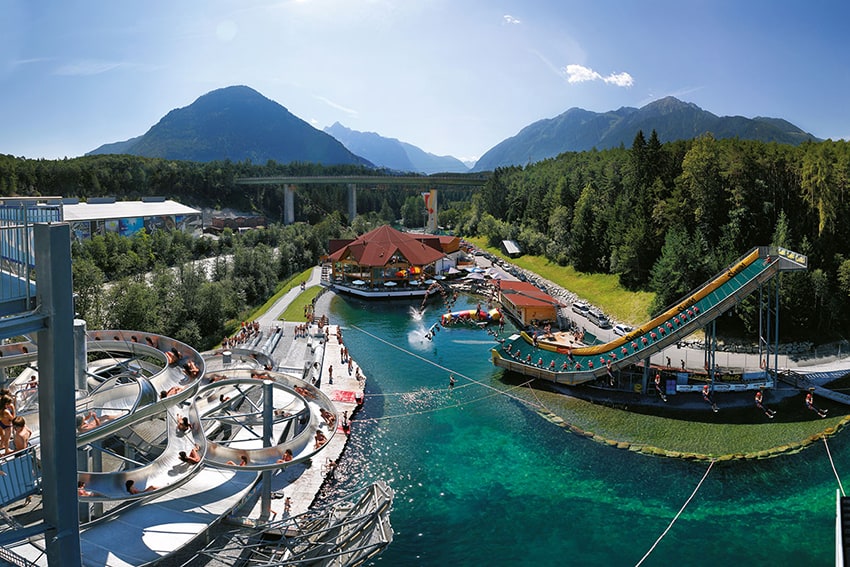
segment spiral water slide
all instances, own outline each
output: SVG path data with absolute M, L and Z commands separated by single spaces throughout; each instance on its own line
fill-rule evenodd
M 317 388 L 296 378 L 273 372 L 256 373 L 247 369 L 224 372 L 215 382 L 204 376 L 204 358 L 191 347 L 163 336 L 145 333 L 112 330 L 88 332 L 88 352 L 98 358 L 88 382 L 97 386 L 90 392 L 76 401 L 77 420 L 97 416 L 97 423 L 77 432 L 77 446 L 82 447 L 116 437 L 142 451 L 165 444 L 147 464 L 111 471 L 79 470 L 77 479 L 85 483 L 86 492 L 80 500 L 95 501 L 150 499 L 184 485 L 205 466 L 258 472 L 282 468 L 308 460 L 322 448 L 316 442 L 317 430 L 329 441 L 335 433 L 337 416 L 332 401 Z M 37 389 L 28 388 L 26 399 L 33 408 L 23 414 L 33 431 L 32 444 L 38 445 L 38 430 Z M 272 397 L 271 444 L 264 447 L 263 388 L 267 384 Z M 37 354 L 34 346 L 2 355 L 17 362 L 36 360 Z M 180 452 L 190 453 L 196 446 L 201 459 L 196 465 L 180 459 Z M 187 417 L 191 425 L 188 431 L 177 431 L 178 415 Z M 208 441 L 207 435 L 216 439 L 223 429 L 229 432 L 222 441 Z M 30 382 L 30 374 L 25 374 L 19 380 L 19 388 Z M 134 494 L 128 491 L 127 481 L 133 481 Z M 158 428 L 160 435 L 149 433 Z M 248 462 L 240 464 L 243 455 Z
M 204 375 L 204 359 L 189 347 L 177 344 L 181 356 L 178 363 L 166 364 L 148 378 L 107 380 L 88 396 L 76 402 L 79 416 L 92 411 L 109 418 L 93 429 L 78 434 L 78 445 L 82 446 L 115 435 L 131 440 L 134 428 L 154 423 L 165 428 L 165 449 L 151 462 L 141 467 L 109 472 L 79 471 L 78 478 L 92 494 L 81 498 L 85 500 L 119 500 L 148 499 L 181 486 L 206 466 L 257 472 L 282 468 L 308 460 L 322 448 L 314 442 L 318 430 L 329 441 L 336 431 L 321 414 L 328 416 L 334 422 L 338 419 L 332 401 L 317 388 L 296 378 L 273 372 L 257 373 L 248 369 L 222 372 L 214 382 Z M 271 392 L 270 446 L 264 446 L 264 395 Z M 95 346 L 111 353 L 119 353 L 127 342 L 100 337 Z M 141 340 L 132 343 L 132 354 L 137 355 L 140 350 L 155 355 L 150 345 L 142 342 L 147 336 L 134 333 Z M 201 460 L 194 465 L 180 459 L 180 452 L 190 453 L 196 446 Z M 190 429 L 180 433 L 177 428 L 178 413 L 189 418 Z M 184 367 L 191 362 L 200 370 L 195 377 L 188 376 Z M 154 397 L 157 392 L 167 392 L 173 388 L 181 389 L 164 398 Z M 137 494 L 128 493 L 126 481 L 132 481 Z M 162 337 L 151 337 L 158 346 L 166 339 Z M 169 353 L 174 347 L 172 340 L 167 346 Z M 223 430 L 227 431 L 222 440 L 217 440 Z

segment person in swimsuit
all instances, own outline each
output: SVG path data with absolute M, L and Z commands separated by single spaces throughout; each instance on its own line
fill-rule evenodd
M 201 461 L 201 457 L 199 451 L 199 446 L 196 444 L 191 450 L 188 454 L 184 451 L 180 451 L 178 455 L 180 460 L 185 463 L 192 464 L 197 464 Z
M 19 451 L 29 446 L 29 441 L 32 435 L 32 431 L 26 424 L 24 417 L 20 416 L 16 416 L 13 421 L 14 435 L 13 441 L 15 451 Z
M 817 413 L 821 418 L 826 418 L 828 410 L 822 410 L 818 408 L 814 405 L 813 396 L 812 392 L 807 392 L 805 400 L 805 404 L 808 409 Z
M 125 482 L 125 488 L 129 494 L 134 495 L 155 490 L 158 488 L 154 486 L 149 486 L 142 490 L 137 489 L 134 485 L 134 480 L 130 479 Z
M 2 406 L 2 413 L 0 413 L 0 449 L 5 454 L 11 452 L 9 447 L 12 433 L 12 427 L 15 416 L 15 408 L 13 399 L 10 395 L 4 394 L 0 399 L 0 403 Z
M 667 402 L 667 398 L 662 390 L 661 385 L 661 377 L 660 373 L 656 373 L 654 380 L 655 389 L 660 398 L 665 402 Z
M 178 413 L 177 418 L 177 433 L 185 433 L 189 431 L 193 427 L 189 420 L 187 416 L 180 416 Z
M 237 466 L 246 466 L 248 463 L 248 457 L 245 453 L 240 456 L 240 461 Z M 236 466 L 238 464 L 231 460 L 228 460 L 226 463 L 227 465 Z
M 712 409 L 715 413 L 718 412 L 718 407 L 714 401 L 711 392 L 710 387 L 707 383 L 703 386 L 702 393 L 703 399 L 708 403 L 709 403 Z
M 764 412 L 766 416 L 770 418 L 774 418 L 776 411 L 769 408 L 763 404 L 763 394 L 761 390 L 757 390 L 755 394 L 755 403 L 756 407 Z

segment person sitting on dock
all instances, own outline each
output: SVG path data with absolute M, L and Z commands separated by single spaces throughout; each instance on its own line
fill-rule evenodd
M 763 394 L 761 390 L 757 390 L 755 394 L 755 404 L 757 408 L 761 410 L 770 418 L 774 418 L 776 411 L 771 409 L 767 407 L 763 404 Z
M 335 475 L 335 471 L 337 467 L 337 463 L 335 460 L 328 458 L 326 463 L 324 467 L 325 474 L 332 480 L 336 480 Z
M 806 393 L 805 404 L 808 409 L 817 413 L 819 417 L 823 418 L 827 417 L 828 410 L 822 410 L 818 408 L 814 405 L 812 391 Z
M 715 413 L 719 411 L 719 409 L 715 402 L 714 402 L 709 384 L 705 384 L 703 387 L 702 392 L 703 399 L 708 403 L 709 403 L 712 409 Z
M 200 463 L 201 459 L 201 456 L 199 452 L 199 446 L 196 444 L 190 451 L 188 454 L 184 451 L 180 451 L 178 455 L 179 458 L 182 462 L 194 465 Z

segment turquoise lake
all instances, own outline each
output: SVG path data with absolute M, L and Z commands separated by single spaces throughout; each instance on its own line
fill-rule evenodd
M 551 423 L 509 393 L 518 381 L 502 382 L 503 370 L 490 365 L 489 349 L 496 343 L 486 330 L 464 327 L 441 330 L 430 342 L 424 335 L 445 309 L 438 303 L 431 303 L 420 321 L 414 315 L 415 301 L 369 302 L 337 296 L 330 301 L 330 321 L 342 327 L 344 341 L 367 377 L 365 404 L 353 422 L 351 439 L 342 458 L 335 490 L 345 492 L 383 478 L 396 492 L 391 520 L 395 540 L 372 563 L 391 566 L 636 565 L 649 551 L 703 479 L 709 465 L 632 453 L 598 444 Z M 835 500 L 838 484 L 823 443 L 817 443 L 800 453 L 761 461 L 716 463 L 681 516 L 642 564 L 647 566 L 788 565 L 834 565 Z M 828 440 L 838 474 L 850 471 L 846 432 Z M 558 414 L 558 395 L 536 392 L 545 405 Z M 474 307 L 473 299 L 461 297 L 454 309 Z M 458 378 L 455 389 L 448 391 L 449 371 Z

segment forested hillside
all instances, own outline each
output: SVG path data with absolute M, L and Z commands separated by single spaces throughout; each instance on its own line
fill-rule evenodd
M 704 136 L 697 139 L 661 144 L 653 131 L 648 138 L 639 132 L 630 148 L 564 154 L 529 166 L 497 169 L 481 192 L 440 191 L 440 223 L 463 235 L 484 235 L 494 244 L 505 238 L 517 239 L 528 253 L 543 255 L 559 265 L 571 264 L 580 271 L 615 273 L 626 288 L 651 290 L 657 294 L 657 308 L 669 304 L 713 275 L 754 246 L 775 244 L 809 255 L 809 271 L 782 275 L 782 332 L 785 338 L 809 338 L 821 342 L 846 336 L 850 328 L 850 232 L 848 227 L 850 168 L 850 145 L 842 141 L 810 142 L 797 146 Z M 258 188 L 235 185 L 238 176 L 368 174 L 376 172 L 352 166 L 326 167 L 310 164 L 195 163 L 121 156 L 92 156 L 70 160 L 48 161 L 0 156 L 0 193 L 4 195 L 116 196 L 125 199 L 158 194 L 195 206 L 229 207 L 263 212 L 270 220 L 282 219 L 283 190 L 278 187 Z M 306 222 L 298 238 L 310 243 L 308 255 L 296 257 L 291 252 L 270 257 L 278 278 L 314 261 L 329 238 L 364 232 L 377 224 L 402 219 L 407 226 L 422 226 L 423 203 L 417 191 L 387 187 L 358 190 L 358 219 L 347 227 L 346 188 L 336 184 L 296 193 L 296 220 Z M 758 326 L 753 301 L 741 304 L 727 321 L 739 318 L 751 331 Z M 135 272 L 120 265 L 101 267 L 103 277 L 111 279 Z M 135 256 L 121 253 L 122 263 L 130 262 Z M 243 296 L 261 297 L 240 286 Z M 268 258 L 248 262 L 270 263 Z
M 630 149 L 570 153 L 523 168 L 497 169 L 488 187 L 474 198 L 471 210 L 462 217 L 459 228 L 462 233 L 486 235 L 493 244 L 505 238 L 516 238 L 528 253 L 545 255 L 555 263 L 570 264 L 580 271 L 614 273 L 627 288 L 645 288 L 657 293 L 657 308 L 669 304 L 713 275 L 753 246 L 773 243 L 809 255 L 809 272 L 782 275 L 782 320 L 784 333 L 821 339 L 843 335 L 850 326 L 850 229 L 847 222 L 850 175 L 850 146 L 845 142 L 817 142 L 794 146 L 733 139 L 715 140 L 712 136 L 661 145 L 654 131 L 648 140 L 639 132 Z M 735 310 L 751 330 L 757 323 L 751 301 Z

